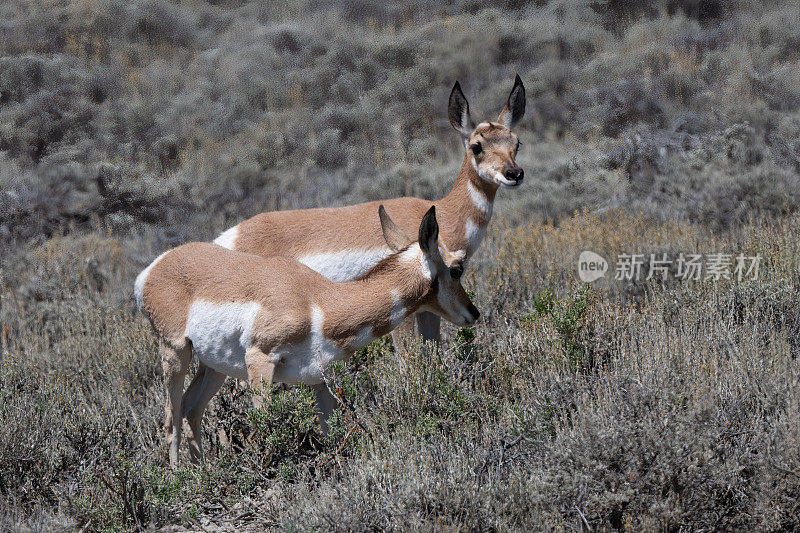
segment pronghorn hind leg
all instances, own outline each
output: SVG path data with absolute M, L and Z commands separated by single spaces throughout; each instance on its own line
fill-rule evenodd
M 433 313 L 423 311 L 415 314 L 416 318 L 418 331 L 424 342 L 433 341 L 438 343 L 441 339 L 440 334 L 441 318 L 437 315 Z
M 165 411 L 165 431 L 169 445 L 169 452 L 170 466 L 177 469 L 182 420 L 181 411 L 184 379 L 187 372 L 191 358 L 191 345 L 185 341 L 182 347 L 176 348 L 168 344 L 165 339 L 159 341 L 166 392 Z
M 195 464 L 202 463 L 203 459 L 202 439 L 201 430 L 202 418 L 207 405 L 222 385 L 227 376 L 200 363 L 200 368 L 184 398 L 183 407 L 183 416 L 188 421 L 191 433 L 188 438 L 191 462 Z M 191 388 L 197 383 L 195 389 Z
M 319 412 L 319 421 L 323 434 L 327 436 L 329 431 L 328 421 L 335 408 L 338 403 L 337 399 L 332 395 L 326 383 L 325 382 L 312 386 L 315 392 L 317 405 Z
M 201 389 L 203 378 L 208 367 L 201 362 L 199 362 L 198 369 L 189 386 L 184 393 L 182 401 L 182 411 L 184 418 L 186 415 L 187 409 L 194 403 Z
M 269 392 L 272 382 L 275 366 L 272 354 L 266 353 L 260 349 L 252 346 L 245 354 L 245 358 L 250 386 L 253 390 L 253 404 L 255 409 L 260 409 L 265 401 L 265 397 Z

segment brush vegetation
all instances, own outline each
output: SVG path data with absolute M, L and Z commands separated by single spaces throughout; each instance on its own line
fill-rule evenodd
M 435 8 L 415 0 L 396 7 L 372 0 L 288 4 L 91 0 L 56 3 L 13 0 L 0 4 L 0 524 L 0 530 L 115 530 L 181 528 L 324 530 L 742 530 L 794 530 L 800 513 L 800 277 L 796 263 L 800 246 L 800 38 L 800 8 L 793 2 L 462 1 Z M 458 78 L 478 119 L 495 118 L 518 71 L 528 88 L 528 110 L 518 129 L 524 146 L 517 159 L 528 177 L 522 188 L 501 190 L 486 240 L 464 276 L 483 318 L 473 329 L 446 328 L 444 343 L 435 350 L 412 344 L 399 353 L 383 338 L 335 368 L 330 385 L 342 401 L 327 439 L 318 432 L 310 389 L 274 387 L 268 407 L 252 410 L 249 390 L 230 378 L 210 406 L 203 423 L 207 463 L 196 467 L 170 472 L 162 431 L 164 389 L 153 331 L 132 300 L 134 276 L 163 250 L 190 240 L 210 240 L 225 228 L 260 211 L 348 203 L 404 195 L 440 197 L 451 187 L 464 150 L 446 118 L 447 94 Z M 758 278 L 677 281 L 674 268 L 666 280 L 579 282 L 576 258 L 589 249 L 612 261 L 625 252 L 651 254 L 742 254 L 761 257 Z

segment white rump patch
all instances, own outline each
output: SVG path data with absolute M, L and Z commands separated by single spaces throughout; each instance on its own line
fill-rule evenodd
M 493 204 L 483 193 L 479 191 L 469 182 L 467 182 L 467 189 L 470 197 L 475 206 L 488 218 L 490 217 L 493 209 Z
M 169 252 L 168 251 L 161 254 L 137 276 L 134 286 L 134 292 L 138 308 L 142 310 L 143 302 L 143 289 L 150 272 L 157 262 Z
M 349 281 L 357 278 L 364 274 L 383 259 L 392 253 L 387 247 L 368 250 L 345 250 L 336 252 L 312 254 L 301 257 L 297 260 L 313 270 L 321 274 L 332 281 L 338 282 Z
M 465 238 L 469 250 L 475 251 L 480 245 L 485 235 L 486 226 L 484 225 L 475 224 L 470 218 L 466 222 Z
M 214 370 L 239 379 L 247 380 L 248 376 L 245 358 L 245 354 L 252 342 L 252 330 L 254 321 L 261 307 L 257 302 L 217 304 L 198 300 L 191 305 L 184 335 L 191 340 L 198 359 Z
M 235 249 L 235 244 L 238 237 L 239 232 L 238 225 L 232 227 L 225 231 L 216 238 L 213 243 L 228 249 L 233 250 Z

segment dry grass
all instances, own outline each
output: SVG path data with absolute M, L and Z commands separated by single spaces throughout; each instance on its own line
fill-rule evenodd
M 798 69 L 797 5 L 789 2 L 606 1 L 452 2 L 436 9 L 417 1 L 395 5 L 369 0 L 280 4 L 94 0 L 60 3 L 12 0 L 0 6 L 0 160 L 0 530 L 127 530 L 159 527 L 318 530 L 539 530 L 794 530 L 800 513 L 798 389 L 800 156 Z M 475 329 L 448 329 L 445 344 L 433 352 L 414 345 L 400 358 L 383 339 L 336 369 L 335 385 L 346 403 L 328 440 L 316 431 L 307 389 L 275 390 L 268 410 L 253 413 L 246 390 L 229 379 L 204 420 L 209 464 L 170 473 L 161 432 L 163 390 L 152 332 L 132 302 L 132 278 L 162 250 L 190 240 L 209 240 L 230 224 L 263 210 L 348 203 L 400 195 L 439 196 L 451 185 L 463 153 L 444 113 L 448 90 L 460 78 L 476 118 L 493 117 L 518 71 L 528 89 L 528 109 L 520 128 L 526 186 L 500 192 L 488 238 L 465 275 L 483 317 Z M 587 287 L 576 276 L 578 254 L 588 249 L 613 262 L 620 253 L 761 255 L 758 280 L 620 282 L 608 276 Z
M 412 346 L 407 357 L 396 357 L 385 340 L 363 351 L 349 367 L 338 367 L 334 385 L 354 411 L 340 411 L 332 438 L 326 441 L 315 430 L 308 390 L 276 391 L 269 413 L 248 412 L 248 396 L 231 380 L 214 403 L 204 426 L 210 458 L 205 468 L 168 473 L 166 449 L 161 439 L 162 395 L 156 350 L 144 318 L 116 302 L 117 282 L 132 275 L 123 268 L 109 269 L 109 288 L 97 290 L 90 268 L 100 258 L 111 266 L 119 248 L 112 238 L 59 237 L 40 246 L 34 257 L 51 267 L 40 275 L 55 280 L 46 304 L 19 300 L 17 287 L 3 286 L 3 362 L 0 378 L 1 453 L 5 520 L 14 527 L 76 523 L 98 529 L 168 524 L 315 529 L 433 529 L 444 527 L 527 529 L 545 524 L 558 528 L 580 528 L 584 519 L 594 528 L 653 529 L 790 528 L 797 513 L 799 441 L 797 340 L 800 329 L 796 217 L 757 221 L 723 234 L 694 224 L 660 223 L 641 215 L 610 213 L 601 216 L 577 214 L 558 225 L 535 223 L 525 227 L 497 227 L 467 280 L 485 317 L 474 330 L 452 330 L 444 346 L 433 354 Z M 586 248 L 609 256 L 625 251 L 760 253 L 765 261 L 758 281 L 629 284 L 600 282 L 587 288 L 576 279 L 577 255 Z

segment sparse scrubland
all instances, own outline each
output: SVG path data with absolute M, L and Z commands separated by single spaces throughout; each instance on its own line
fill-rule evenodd
M 795 2 L 600 1 L 458 2 L 434 8 L 412 1 L 397 7 L 370 1 L 275 4 L 86 0 L 65 3 L 11 0 L 0 6 L 0 530 L 236 529 L 341 530 L 797 530 L 800 513 L 800 232 L 800 9 Z M 164 392 L 153 333 L 132 299 L 134 276 L 160 252 L 188 240 L 210 240 L 226 227 L 259 211 L 347 203 L 403 195 L 437 197 L 448 191 L 461 161 L 462 147 L 445 114 L 448 91 L 459 78 L 477 119 L 495 117 L 518 71 L 528 89 L 528 110 L 519 128 L 526 182 L 520 189 L 501 190 L 487 238 L 464 277 L 483 316 L 475 329 L 447 328 L 445 342 L 434 352 L 412 344 L 401 357 L 384 338 L 337 367 L 332 385 L 344 401 L 327 439 L 318 434 L 310 390 L 274 388 L 270 406 L 254 412 L 247 389 L 230 378 L 211 405 L 203 426 L 208 462 L 199 467 L 170 472 L 162 429 Z M 615 281 L 612 273 L 588 286 L 577 277 L 577 257 L 587 249 L 613 261 L 622 253 L 760 255 L 758 279 L 678 281 L 674 267 L 666 280 Z

